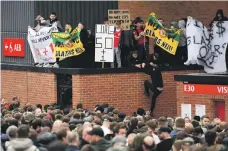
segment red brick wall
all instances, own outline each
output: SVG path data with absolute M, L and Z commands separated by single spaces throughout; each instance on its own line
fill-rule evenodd
M 5 99 L 6 102 L 10 102 L 14 96 L 18 96 L 20 98 L 22 106 L 23 106 L 28 102 L 32 104 L 37 104 L 39 103 L 44 105 L 45 104 L 52 102 L 56 102 L 56 88 L 55 75 L 53 74 L 44 73 L 32 72 L 15 71 L 7 70 L 1 70 L 2 81 L 1 86 L 1 97 Z
M 90 109 L 94 108 L 96 104 L 109 103 L 109 104 L 128 114 L 131 114 L 138 109 L 136 108 L 142 107 L 148 110 L 150 105 L 150 99 L 144 96 L 143 91 L 143 84 L 144 80 L 151 78 L 143 73 L 127 73 L 123 74 L 115 74 L 93 75 L 73 75 L 72 79 L 73 83 L 73 106 L 76 106 L 77 103 L 83 103 L 84 107 Z M 176 116 L 177 112 L 176 103 L 176 84 L 174 80 L 174 74 L 181 74 L 193 72 L 197 71 L 174 71 L 172 72 L 164 72 L 163 74 L 164 86 L 164 90 L 157 100 L 155 112 L 155 116 L 167 115 L 172 116 Z
M 165 2 L 157 1 L 119 1 L 119 9 L 129 9 L 131 14 L 131 18 L 133 19 L 138 16 L 143 17 L 145 20 L 151 12 L 155 12 L 158 18 L 163 18 L 166 24 L 168 25 L 169 21 L 173 20 L 177 20 L 184 17 L 191 16 L 198 19 L 204 23 L 207 26 L 214 17 L 216 13 L 217 9 L 223 9 L 224 13 L 224 15 L 228 16 L 228 2 L 225 1 L 221 2 L 201 1 L 163 1 Z
M 228 120 L 228 95 L 208 95 L 194 94 L 188 95 L 190 94 L 185 94 L 183 91 L 183 83 L 181 82 L 177 82 L 177 92 L 176 90 L 177 96 L 177 113 L 180 117 L 181 113 L 181 104 L 191 104 L 192 106 L 192 118 L 195 114 L 195 104 L 201 104 L 206 105 L 206 116 L 207 114 L 210 118 L 214 118 L 216 117 L 215 106 L 215 101 L 214 103 L 213 99 L 221 99 L 225 101 L 226 116 L 226 120 Z

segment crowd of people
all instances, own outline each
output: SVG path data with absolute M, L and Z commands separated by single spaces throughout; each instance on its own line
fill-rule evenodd
M 156 119 L 152 117 L 142 108 L 140 108 L 130 116 L 107 104 L 96 105 L 94 109 L 90 111 L 84 108 L 83 109 L 83 104 L 79 104 L 75 107 L 65 108 L 61 111 L 58 105 L 54 104 L 48 104 L 43 107 L 40 103 L 36 105 L 26 104 L 23 108 L 20 104 L 19 98 L 15 97 L 11 103 L 3 103 L 1 106 L 1 150 L 6 151 L 92 151 L 228 151 L 228 123 L 220 120 L 219 118 L 211 119 L 207 116 L 195 116 L 192 120 L 188 117 L 160 117 Z

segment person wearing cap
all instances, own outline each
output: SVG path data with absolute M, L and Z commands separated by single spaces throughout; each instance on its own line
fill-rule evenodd
M 160 127 L 160 128 L 157 133 L 158 133 L 158 135 L 161 141 L 157 146 L 156 149 L 158 151 L 170 151 L 172 149 L 173 141 L 171 138 L 170 134 L 171 132 L 170 128 L 166 127 Z
M 38 15 L 35 19 L 35 20 L 37 23 L 36 27 L 33 28 L 33 30 L 38 31 L 42 28 L 46 26 L 44 18 L 40 15 Z
M 87 133 L 91 136 L 90 138 L 90 142 L 92 146 L 92 148 L 96 151 L 105 151 L 110 147 L 112 146 L 111 142 L 108 141 L 104 139 L 104 133 L 102 129 L 100 128 L 93 128 L 92 130 Z

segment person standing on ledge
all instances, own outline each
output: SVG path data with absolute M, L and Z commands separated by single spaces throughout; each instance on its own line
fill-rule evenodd
M 144 63 L 142 63 L 142 68 L 143 68 L 145 73 L 151 76 L 151 78 L 152 84 L 149 80 L 145 80 L 144 83 L 144 94 L 149 97 L 150 95 L 149 89 L 150 90 L 153 92 L 151 102 L 150 113 L 152 117 L 155 108 L 156 102 L 157 97 L 162 93 L 163 89 L 163 81 L 161 72 L 158 65 L 158 54 L 154 53 L 156 54 L 151 54 L 148 59 L 149 60 Z

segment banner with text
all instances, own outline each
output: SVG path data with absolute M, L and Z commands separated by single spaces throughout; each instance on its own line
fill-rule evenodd
M 120 21 L 121 23 L 121 28 L 124 30 L 130 30 L 131 21 L 130 18 L 130 11 L 128 10 L 121 10 L 117 9 L 115 10 L 108 10 L 108 16 L 109 22 L 111 25 L 115 25 L 117 21 Z
M 52 40 L 52 35 L 51 37 L 52 32 L 56 32 L 58 31 L 57 26 L 57 24 L 53 24 L 53 26 L 51 27 L 45 27 L 41 28 L 38 32 L 34 31 L 30 26 L 28 29 L 28 41 L 33 57 L 35 63 L 52 63 L 57 61 L 55 60 L 57 59 L 53 58 L 53 52 L 54 50 Z
M 186 31 L 187 38 L 188 52 L 188 59 L 185 65 L 196 64 L 204 66 L 204 70 L 208 73 L 223 72 L 227 71 L 226 62 L 226 52 L 228 41 L 228 21 L 215 21 L 210 29 L 207 29 L 201 22 L 196 20 L 191 17 L 188 17 L 188 19 Z
M 52 37 L 54 45 L 54 57 L 57 58 L 65 58 L 79 55 L 85 51 L 85 48 L 84 50 L 83 45 L 80 39 L 80 30 L 77 26 L 71 33 L 67 33 L 59 32 L 52 33 Z
M 154 38 L 157 45 L 169 53 L 173 55 L 175 55 L 177 47 L 179 43 L 180 37 L 180 30 L 178 29 L 165 28 L 165 27 L 161 25 L 155 15 L 155 13 L 151 13 L 149 17 L 148 18 L 148 22 L 146 23 L 146 27 L 144 31 L 147 37 Z
M 95 34 L 96 38 L 95 39 L 95 62 L 113 62 L 114 60 L 114 53 L 113 49 L 114 45 L 114 25 L 110 25 L 98 24 L 96 25 Z

